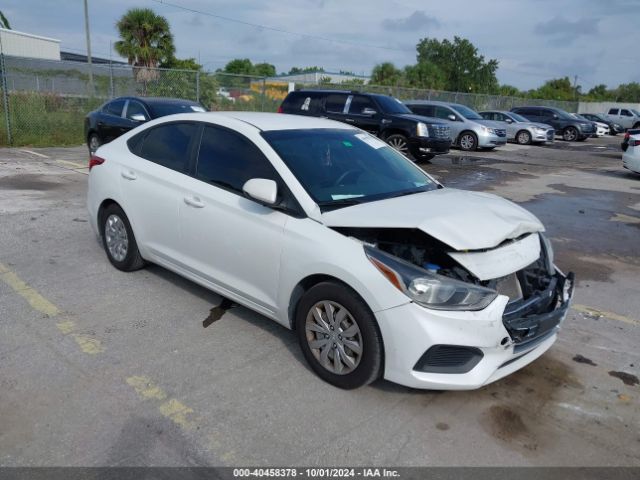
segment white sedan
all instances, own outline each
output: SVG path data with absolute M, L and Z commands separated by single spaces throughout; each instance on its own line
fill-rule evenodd
M 607 124 L 600 122 L 593 122 L 596 126 L 596 134 L 598 137 L 610 135 L 610 128 Z
M 636 135 L 629 136 L 628 146 L 626 151 L 624 151 L 622 159 L 624 168 L 625 168 L 636 173 L 640 173 L 640 134 Z
M 406 386 L 434 389 L 473 389 L 494 381 L 524 367 L 550 348 L 566 315 L 573 290 L 573 274 L 565 276 L 554 266 L 552 249 L 539 220 L 521 207 L 494 195 L 445 188 L 381 140 L 349 125 L 317 118 L 249 112 L 223 112 L 169 116 L 146 123 L 101 148 L 91 157 L 88 196 L 89 219 L 114 267 L 127 272 L 141 268 L 148 262 L 156 263 L 296 331 L 303 354 L 315 372 L 325 381 L 342 388 L 356 388 L 382 377 Z

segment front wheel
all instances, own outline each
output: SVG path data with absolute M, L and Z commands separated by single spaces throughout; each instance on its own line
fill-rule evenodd
M 383 349 L 381 336 L 374 315 L 366 304 L 354 291 L 343 285 L 332 282 L 323 282 L 314 286 L 303 295 L 296 309 L 296 327 L 298 339 L 303 353 L 307 361 L 316 374 L 328 383 L 343 389 L 353 389 L 369 384 L 381 376 L 383 361 Z
M 516 138 L 517 143 L 521 145 L 527 145 L 531 144 L 532 140 L 531 134 L 527 131 L 526 130 L 522 130 L 517 133 Z
M 461 150 L 466 151 L 473 151 L 477 149 L 478 143 L 477 137 L 474 133 L 468 132 L 463 132 L 460 137 L 458 142 Z
M 133 231 L 126 215 L 120 206 L 116 204 L 112 204 L 105 208 L 101 215 L 102 235 L 103 245 L 108 258 L 112 265 L 118 269 L 124 271 L 132 271 L 137 270 L 143 267 L 145 263 L 138 249 L 136 240 Z
M 401 134 L 391 134 L 386 139 L 386 143 L 410 159 L 414 160 L 409 149 L 409 145 L 407 137 Z
M 576 141 L 578 138 L 578 132 L 576 128 L 572 127 L 567 127 L 563 132 L 563 139 L 566 141 Z

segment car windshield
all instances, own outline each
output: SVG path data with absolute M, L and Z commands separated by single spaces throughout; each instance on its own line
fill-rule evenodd
M 399 100 L 393 97 L 381 95 L 375 97 L 376 100 L 385 113 L 394 114 L 412 113 L 410 109 Z
M 640 116 L 640 112 L 639 111 L 635 109 L 631 109 L 631 110 L 636 116 Z
M 479 120 L 483 119 L 479 114 L 472 110 L 462 105 L 451 105 L 452 108 L 465 118 L 469 120 Z
M 563 110 L 557 109 L 552 111 L 554 112 L 553 113 L 557 114 L 559 118 L 572 120 L 576 118 L 574 115 L 567 112 Z
M 517 122 L 529 122 L 529 120 L 522 116 L 516 113 L 511 112 L 509 115 L 511 118 Z
M 193 103 L 153 103 L 149 105 L 154 118 L 175 114 L 194 112 L 205 112 L 205 109 L 200 105 Z
M 404 156 L 381 140 L 362 131 L 339 129 L 305 129 L 301 130 L 264 131 L 262 135 L 282 159 L 308 193 L 323 211 L 388 198 L 433 190 L 439 187 L 435 182 Z

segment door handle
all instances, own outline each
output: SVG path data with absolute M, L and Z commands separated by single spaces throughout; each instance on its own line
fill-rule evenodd
M 191 196 L 187 197 L 184 197 L 184 201 L 186 204 L 196 208 L 204 208 L 205 204 L 197 197 Z
M 349 122 L 354 122 L 355 120 L 351 118 L 345 118 L 344 121 Z
M 136 174 L 132 171 L 122 171 L 121 174 L 122 177 L 128 180 L 136 180 L 137 178 Z

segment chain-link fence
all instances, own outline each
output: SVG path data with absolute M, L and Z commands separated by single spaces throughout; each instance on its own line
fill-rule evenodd
M 288 81 L 272 78 L 184 70 L 135 68 L 121 64 L 94 64 L 90 70 L 87 64 L 78 62 L 41 60 L 5 56 L 0 85 L 6 85 L 8 115 L 5 115 L 5 102 L 0 99 L 0 145 L 27 145 L 40 146 L 81 144 L 85 141 L 83 132 L 85 115 L 109 99 L 127 95 L 183 98 L 198 101 L 209 110 L 247 110 L 275 112 L 287 94 L 290 85 Z M 451 92 L 371 85 L 317 84 L 296 82 L 295 88 L 327 88 L 355 90 L 392 95 L 402 100 L 415 99 L 427 99 L 461 103 L 475 109 L 507 109 L 525 104 L 555 106 L 570 111 L 577 111 L 578 103 L 537 100 L 491 95 Z

